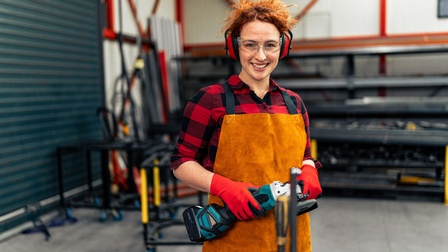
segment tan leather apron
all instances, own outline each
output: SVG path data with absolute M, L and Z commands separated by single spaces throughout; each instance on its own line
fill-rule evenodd
M 214 172 L 233 180 L 249 182 L 259 186 L 271 183 L 276 180 L 283 182 L 289 181 L 290 167 L 301 167 L 307 137 L 302 116 L 297 111 L 289 96 L 284 92 L 283 96 L 291 114 L 234 114 L 234 96 L 227 83 L 223 85 L 226 86 L 227 112 L 223 121 L 214 168 Z M 275 221 L 274 214 L 272 210 L 264 217 L 259 217 L 250 221 L 239 221 L 222 235 L 215 239 L 204 242 L 203 252 L 214 252 L 255 251 L 259 252 L 272 251 L 277 251 Z M 309 214 L 303 214 L 297 218 L 297 252 L 311 252 L 311 240 Z M 220 198 L 210 195 L 209 203 L 223 204 Z M 289 252 L 289 234 L 286 245 Z

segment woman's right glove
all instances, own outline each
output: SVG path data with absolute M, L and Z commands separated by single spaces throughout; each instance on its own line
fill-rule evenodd
M 218 174 L 214 174 L 212 180 L 210 188 L 210 193 L 213 195 L 221 198 L 238 220 L 249 220 L 253 219 L 258 216 L 253 212 L 257 212 L 261 210 L 261 207 L 257 201 L 249 190 L 249 188 L 253 189 L 257 189 L 258 187 L 250 183 L 244 182 L 236 182 L 232 180 L 222 176 Z

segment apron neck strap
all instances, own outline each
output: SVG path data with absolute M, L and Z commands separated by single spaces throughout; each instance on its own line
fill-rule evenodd
M 230 87 L 230 84 L 227 82 L 223 84 L 225 88 L 226 109 L 226 113 L 229 114 L 235 114 L 235 104 L 234 95 Z
M 283 99 L 284 99 L 285 103 L 290 114 L 298 114 L 297 108 L 296 107 L 293 102 L 291 98 L 287 93 L 286 91 L 281 91 Z
M 235 101 L 234 94 L 232 91 L 228 82 L 227 82 L 223 84 L 225 89 L 226 112 L 226 114 L 235 114 Z M 281 91 L 282 96 L 284 100 L 289 113 L 292 114 L 298 114 L 298 111 L 291 98 L 287 93 L 286 91 Z

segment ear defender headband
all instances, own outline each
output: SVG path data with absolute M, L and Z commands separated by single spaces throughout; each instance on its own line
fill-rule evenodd
M 226 31 L 224 36 L 225 36 L 226 45 L 225 48 L 227 52 L 227 53 L 231 58 L 235 60 L 239 60 L 239 53 L 237 37 L 229 35 L 227 35 L 229 31 Z M 282 59 L 287 56 L 288 56 L 291 48 L 292 48 L 291 43 L 293 36 L 292 32 L 288 29 L 288 37 L 284 32 L 281 37 L 282 42 L 280 50 L 280 54 L 279 58 Z

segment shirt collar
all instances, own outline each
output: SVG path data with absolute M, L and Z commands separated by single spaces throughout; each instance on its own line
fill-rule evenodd
M 242 89 L 244 86 L 244 82 L 238 77 L 239 76 L 235 74 L 231 76 L 230 76 L 228 80 L 227 81 L 229 85 L 232 89 Z
M 246 86 L 244 82 L 238 77 L 239 76 L 235 74 L 231 76 L 230 76 L 228 80 L 227 80 L 229 84 L 232 89 L 241 89 Z M 272 91 L 283 90 L 274 80 L 270 79 L 270 86 L 269 91 Z

